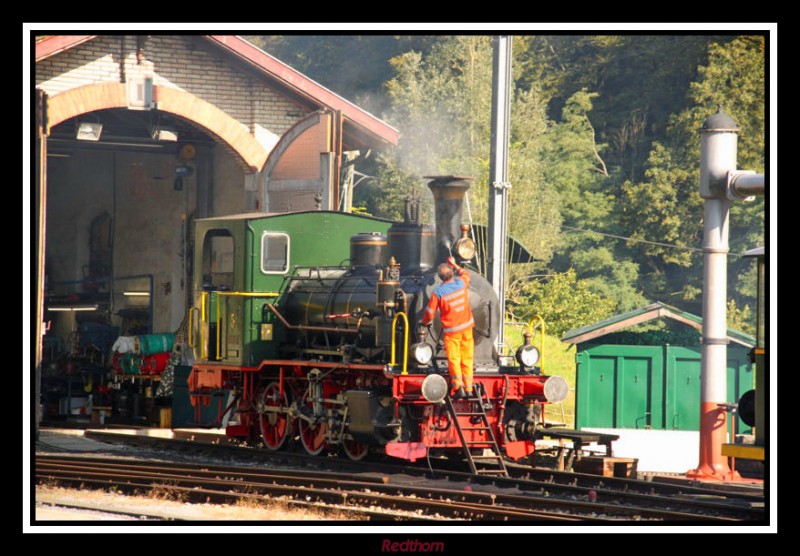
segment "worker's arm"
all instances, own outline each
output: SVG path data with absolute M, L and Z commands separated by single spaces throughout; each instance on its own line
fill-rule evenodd
M 458 276 L 463 280 L 468 287 L 469 285 L 471 276 L 467 270 L 457 265 L 453 256 L 449 256 L 447 261 L 454 270 L 454 273 Z
M 428 326 L 433 320 L 435 316 L 438 309 L 439 304 L 439 300 L 438 296 L 434 293 L 432 293 L 428 304 L 424 312 L 422 320 L 419 322 L 424 326 Z

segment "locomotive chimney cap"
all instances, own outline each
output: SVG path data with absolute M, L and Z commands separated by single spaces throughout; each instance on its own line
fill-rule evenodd
M 442 176 L 424 176 L 426 179 L 430 179 L 428 186 L 436 200 L 451 200 L 461 202 L 465 193 L 471 187 L 470 183 L 475 178 L 447 175 Z M 454 238 L 458 236 L 457 232 L 458 228 L 456 223 Z M 460 205 L 455 211 L 451 210 L 447 212 L 460 212 Z M 437 224 L 440 222 L 437 216 Z
M 466 180 L 467 182 L 475 179 L 472 177 L 463 176 L 443 175 L 436 176 L 423 176 L 424 179 L 428 179 L 438 181 L 445 181 L 443 182 L 451 181 Z

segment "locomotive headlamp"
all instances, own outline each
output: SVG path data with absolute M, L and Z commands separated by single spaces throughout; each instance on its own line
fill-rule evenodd
M 462 260 L 471 260 L 475 255 L 476 249 L 475 244 L 471 238 L 462 238 L 457 241 L 455 245 L 454 250 L 457 256 Z
M 427 365 L 432 360 L 433 356 L 433 349 L 431 345 L 423 342 L 422 343 L 418 343 L 411 346 L 411 350 L 414 360 L 420 365 Z
M 461 232 L 462 236 L 456 241 L 453 247 L 453 252 L 462 260 L 470 260 L 476 255 L 476 246 L 473 240 L 468 237 L 469 231 L 469 226 L 464 223 L 461 227 Z
M 532 345 L 523 345 L 516 351 L 516 359 L 523 367 L 532 367 L 539 361 L 540 357 L 539 349 Z
M 448 390 L 447 382 L 441 375 L 435 374 L 431 374 L 425 378 L 422 384 L 421 389 L 423 397 L 429 402 L 438 404 L 442 402 L 447 394 Z

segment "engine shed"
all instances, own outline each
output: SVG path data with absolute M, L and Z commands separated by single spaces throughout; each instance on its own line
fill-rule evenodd
M 49 35 L 36 37 L 30 51 L 33 61 L 33 192 L 35 275 L 31 311 L 37 339 L 30 383 L 42 405 L 36 419 L 90 416 L 92 405 L 112 411 L 106 377 L 113 365 L 135 386 L 128 416 L 160 423 L 147 409 L 160 385 L 160 372 L 146 373 L 144 368 L 163 369 L 175 333 L 184 325 L 192 300 L 195 221 L 248 212 L 259 214 L 304 210 L 344 210 L 352 187 L 352 170 L 365 152 L 398 143 L 397 130 L 240 37 L 219 35 Z M 164 347 L 137 347 L 144 358 L 111 360 L 112 345 L 118 337 L 141 337 L 165 341 Z

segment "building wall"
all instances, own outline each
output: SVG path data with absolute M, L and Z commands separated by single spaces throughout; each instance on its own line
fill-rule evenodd
M 48 158 L 48 188 L 46 269 L 50 282 L 80 281 L 89 262 L 89 226 L 95 217 L 107 211 L 115 221 L 113 276 L 153 274 L 153 332 L 175 331 L 186 314 L 185 289 L 192 287 L 183 271 L 183 231 L 188 224 L 188 216 L 217 216 L 256 210 L 257 179 L 228 145 L 218 141 L 216 146 L 199 148 L 194 177 L 184 178 L 183 192 L 173 190 L 174 166 L 179 162 L 174 155 L 133 152 L 100 152 L 75 149 L 71 158 Z M 52 97 L 78 87 L 108 82 L 121 83 L 143 76 L 152 76 L 154 85 L 183 91 L 214 105 L 238 123 L 269 152 L 287 129 L 307 114 L 309 110 L 276 91 L 260 76 L 243 68 L 199 37 L 175 35 L 147 37 L 140 61 L 137 57 L 137 37 L 116 35 L 99 37 L 36 63 L 34 84 Z M 147 301 L 114 296 L 115 309 Z M 197 203 L 198 180 L 203 171 L 203 202 Z M 123 289 L 130 284 L 117 283 L 114 289 Z M 66 287 L 80 292 L 80 283 Z M 66 339 L 68 324 L 60 332 Z M 114 316 L 112 324 L 119 324 L 119 318 Z
M 212 46 L 199 37 L 174 35 L 166 36 L 153 35 L 146 39 L 141 62 L 137 58 L 137 41 L 135 36 L 101 36 L 36 63 L 35 85 L 52 96 L 78 87 L 104 82 L 120 83 L 144 76 L 152 76 L 154 85 L 169 87 L 186 92 L 217 107 L 235 120 L 269 153 L 287 129 L 307 114 L 309 110 L 273 89 L 261 77 L 238 68 Z M 213 151 L 212 165 L 215 169 L 210 187 L 215 200 L 207 216 L 214 216 L 256 210 L 256 194 L 244 195 L 243 189 L 257 182 L 230 146 L 220 142 Z
M 184 234 L 191 215 L 196 217 L 223 216 L 257 209 L 258 180 L 234 150 L 217 138 L 217 145 L 198 145 L 194 176 L 184 179 L 183 192 L 173 191 L 176 156 L 143 152 L 109 152 L 75 149 L 71 158 L 48 157 L 47 176 L 48 190 L 46 271 L 50 282 L 80 281 L 89 262 L 89 226 L 94 218 L 106 211 L 114 218 L 113 276 L 152 274 L 154 287 L 153 305 L 153 332 L 176 331 L 186 314 L 186 289 L 191 288 L 191 275 L 184 274 Z M 99 37 L 36 63 L 34 84 L 52 97 L 75 88 L 103 83 L 123 83 L 142 76 L 153 77 L 153 85 L 183 91 L 215 106 L 240 124 L 269 153 L 286 130 L 311 111 L 274 89 L 264 77 L 230 57 L 199 36 L 170 35 L 146 37 L 140 59 L 136 36 L 107 35 Z M 148 282 L 116 283 L 113 310 L 148 302 L 145 298 L 126 298 L 118 294 L 127 288 L 142 289 Z M 314 173 L 319 180 L 319 146 L 311 150 Z M 70 284 L 60 290 L 81 292 L 82 284 Z M 67 323 L 59 330 L 66 340 L 71 325 Z M 114 316 L 111 324 L 120 325 L 120 317 Z M 59 315 L 62 320 L 75 315 Z
M 321 179 L 320 154 L 329 152 L 327 126 L 327 121 L 325 118 L 322 123 L 307 130 L 294 140 L 290 146 L 282 156 L 270 175 L 270 179 L 279 181 L 288 179 L 299 180 L 303 179 L 310 180 L 317 180 Z
M 217 216 L 240 213 L 254 210 L 255 206 L 246 206 L 244 189 L 242 182 L 238 180 L 239 169 L 234 158 L 228 157 L 215 157 L 213 172 L 213 179 L 214 187 L 212 191 L 212 203 L 210 216 Z M 235 183 L 236 187 L 231 186 Z
M 89 262 L 89 227 L 93 219 L 105 211 L 113 218 L 113 277 L 153 274 L 153 332 L 173 331 L 180 325 L 186 310 L 186 289 L 190 287 L 182 272 L 185 253 L 190 252 L 184 245 L 184 234 L 189 223 L 187 216 L 195 205 L 196 185 L 195 177 L 184 178 L 182 191 L 174 191 L 174 156 L 125 152 L 97 152 L 76 150 L 70 158 L 52 158 L 48 165 L 47 229 L 48 237 L 46 268 L 50 282 L 73 282 L 84 278 L 84 268 Z M 131 298 L 120 295 L 125 290 L 146 290 L 149 285 L 147 279 L 116 281 L 113 312 L 126 307 L 147 305 L 147 298 Z M 59 293 L 80 292 L 82 285 L 61 285 Z M 112 324 L 119 325 L 119 317 L 112 317 Z
M 101 36 L 37 63 L 35 74 L 36 86 L 52 96 L 69 89 L 104 81 L 119 82 L 144 75 L 153 76 L 154 85 L 168 86 L 188 92 L 216 106 L 241 123 L 267 150 L 271 150 L 283 132 L 310 111 L 277 92 L 256 76 L 238 69 L 202 38 L 182 35 L 151 36 L 145 41 L 143 61 L 137 62 L 136 36 Z

